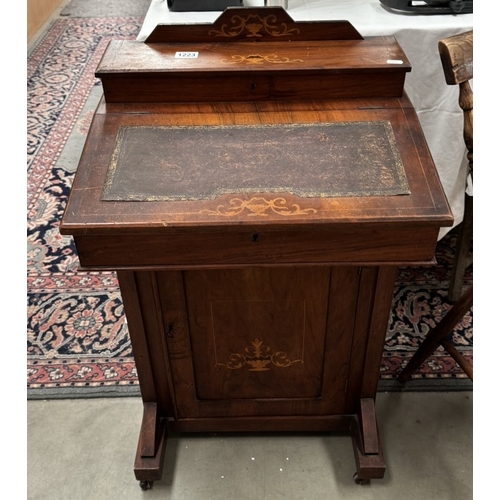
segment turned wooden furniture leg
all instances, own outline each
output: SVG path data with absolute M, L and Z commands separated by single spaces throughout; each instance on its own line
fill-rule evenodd
M 465 314 L 469 311 L 472 306 L 473 300 L 473 288 L 471 285 L 458 301 L 453 306 L 444 317 L 427 335 L 419 348 L 402 371 L 398 378 L 398 381 L 404 383 L 409 379 L 411 375 L 429 356 L 433 354 L 440 344 L 442 345 L 464 370 L 472 381 L 473 375 L 472 366 L 463 357 L 451 344 L 445 340 L 455 326 Z
M 355 480 L 357 484 L 366 484 L 372 479 L 379 479 L 384 477 L 386 466 L 381 442 L 376 419 L 374 399 L 370 398 L 364 398 L 360 400 L 360 411 L 356 419 L 354 419 L 351 428 L 351 432 L 356 463 L 357 471 L 354 476 Z
M 167 430 L 166 419 L 159 417 L 156 403 L 144 403 L 144 410 L 134 467 L 135 478 L 140 482 L 141 488 L 145 490 L 150 489 L 154 481 L 161 479 L 167 439 Z

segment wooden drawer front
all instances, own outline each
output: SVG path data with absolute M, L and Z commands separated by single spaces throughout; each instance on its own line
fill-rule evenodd
M 330 231 L 311 231 L 305 230 L 275 231 L 251 229 L 234 232 L 189 233 L 185 234 L 117 235 L 76 236 L 75 240 L 81 264 L 84 268 L 160 267 L 182 268 L 197 267 L 222 267 L 258 264 L 262 265 L 277 264 L 329 264 L 337 262 L 375 263 L 384 262 L 415 262 L 432 261 L 438 228 L 417 228 L 399 230 L 388 227 L 356 228 L 351 226 Z

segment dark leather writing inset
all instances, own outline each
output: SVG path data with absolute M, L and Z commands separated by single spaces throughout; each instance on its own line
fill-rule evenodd
M 297 196 L 318 198 L 327 197 L 376 196 L 406 195 L 410 193 L 408 184 L 390 123 L 383 121 L 316 124 L 300 124 L 231 126 L 123 127 L 119 129 L 102 196 L 103 201 L 181 201 L 214 199 L 224 194 L 249 193 L 290 193 Z

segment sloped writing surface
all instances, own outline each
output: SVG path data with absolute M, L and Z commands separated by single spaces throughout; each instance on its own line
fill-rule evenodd
M 209 126 L 144 126 L 122 127 L 118 130 L 116 141 L 101 199 L 105 201 L 197 201 L 214 199 L 224 194 L 249 193 L 287 193 L 306 198 L 354 197 L 408 195 L 409 187 L 390 123 L 386 121 L 367 121 L 312 124 Z

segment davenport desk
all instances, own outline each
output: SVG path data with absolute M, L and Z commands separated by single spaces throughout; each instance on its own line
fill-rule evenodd
M 363 38 L 347 21 L 294 22 L 282 8 L 227 8 L 213 24 L 158 25 L 146 41 L 111 41 L 96 73 L 102 80 L 104 95 L 94 117 L 59 231 L 73 235 L 83 270 L 117 270 L 140 382 L 144 411 L 135 463 L 135 475 L 145 489 L 161 477 L 168 431 L 350 431 L 353 440 L 357 483 L 384 476 L 385 464 L 375 416 L 375 403 L 380 364 L 398 265 L 432 263 L 439 229 L 454 222 L 412 104 L 403 92 L 405 74 L 412 69 L 394 37 Z

